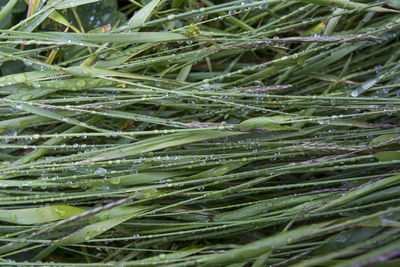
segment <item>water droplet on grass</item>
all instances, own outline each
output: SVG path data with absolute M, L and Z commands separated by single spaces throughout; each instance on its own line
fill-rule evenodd
M 87 85 L 86 81 L 83 79 L 77 79 L 75 82 L 75 84 L 79 87 L 83 87 Z
M 95 174 L 103 174 L 107 173 L 107 169 L 99 167 L 99 168 L 96 169 Z
M 20 73 L 22 74 L 15 74 L 13 77 L 14 81 L 18 83 L 26 82 L 27 80 L 26 74 L 24 73 Z
M 372 87 L 376 84 L 377 80 L 378 79 L 371 79 L 361 84 L 361 87 L 359 87 L 351 92 L 351 96 L 356 97 L 361 94 L 368 90 L 368 89 Z

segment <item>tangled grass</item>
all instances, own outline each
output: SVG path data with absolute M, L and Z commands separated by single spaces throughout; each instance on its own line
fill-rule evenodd
M 259 0 L 247 1 L 174 0 L 128 1 L 97 0 L 31 1 L 11 0 L 0 2 L 0 118 L 0 265 L 11 266 L 295 266 L 399 266 L 400 244 L 400 153 L 399 149 L 400 65 L 400 4 L 397 0 L 379 1 L 318 0 L 298 1 Z

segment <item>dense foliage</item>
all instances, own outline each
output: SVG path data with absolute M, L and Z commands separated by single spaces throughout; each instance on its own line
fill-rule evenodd
M 399 129 L 400 85 L 400 1 L 303 0 L 299 1 L 259 0 L 248 1 L 174 0 L 121 1 L 107 0 L 0 0 L 0 266 L 255 266 L 400 266 L 400 133 Z

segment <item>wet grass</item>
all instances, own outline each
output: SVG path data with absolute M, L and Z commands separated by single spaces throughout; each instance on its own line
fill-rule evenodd
M 0 9 L 0 140 L 0 265 L 13 266 L 362 266 L 399 266 L 400 186 L 399 162 L 400 53 L 399 44 L 400 17 L 398 1 L 227 1 L 143 1 L 119 2 L 90 0 L 34 2 L 10 1 Z

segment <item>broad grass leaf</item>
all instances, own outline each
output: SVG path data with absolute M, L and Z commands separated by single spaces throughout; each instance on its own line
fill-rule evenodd
M 375 158 L 382 162 L 387 161 L 400 160 L 400 151 L 383 151 L 375 154 Z
M 109 219 L 118 218 L 120 217 L 138 213 L 155 207 L 151 206 L 130 206 L 128 207 L 116 207 L 109 210 L 106 210 L 92 216 L 88 219 L 89 223 L 92 224 L 96 222 L 99 222 L 104 221 Z
M 384 134 L 386 135 L 381 135 L 375 138 L 371 141 L 369 145 L 371 146 L 375 146 L 380 144 L 395 141 L 399 141 L 400 139 L 400 135 L 398 134 Z
M 71 206 L 65 205 L 56 205 L 54 206 L 49 206 L 37 208 L 13 209 L 4 209 L 0 210 L 0 221 L 11 222 L 9 223 L 28 225 L 44 223 L 65 219 L 70 217 L 81 213 L 87 210 Z
M 25 23 L 21 25 L 18 29 L 20 31 L 32 32 L 34 30 L 50 16 L 54 11 L 54 9 L 52 8 L 50 9 L 49 9 L 39 15 L 34 17 L 34 19 L 29 20 L 29 23 Z
M 388 5 L 393 8 L 398 9 L 400 9 L 400 1 L 398 0 L 386 0 L 387 5 Z
M 42 34 L 51 36 L 54 41 L 60 38 L 63 40 L 70 40 L 70 42 L 77 42 L 78 44 L 81 42 L 85 42 L 85 44 L 98 43 L 109 43 L 122 44 L 145 43 L 163 42 L 180 40 L 189 39 L 184 35 L 179 33 L 167 32 L 142 32 L 120 33 L 77 33 L 47 32 Z
M 315 255 L 320 255 L 327 254 L 334 251 L 337 251 L 344 248 L 358 243 L 368 239 L 372 237 L 376 234 L 383 230 L 382 228 L 360 227 L 361 228 L 356 228 L 343 231 L 327 239 L 325 244 L 324 244 L 315 251 Z
M 134 16 L 129 20 L 128 25 L 129 26 L 134 26 L 142 24 L 148 20 L 151 16 L 154 9 L 159 4 L 160 0 L 152 0 L 142 8 L 134 14 Z
M 213 139 L 218 138 L 232 136 L 237 135 L 240 133 L 217 131 L 203 131 L 196 133 L 188 132 L 172 134 L 150 138 L 132 144 L 116 147 L 114 151 L 105 152 L 95 156 L 90 157 L 82 162 L 92 162 L 112 159 L 129 156 L 136 155 L 141 153 L 153 151 L 185 144 Z
M 55 11 L 49 15 L 49 18 L 56 22 L 66 26 L 70 28 L 74 31 L 76 32 L 80 32 L 78 28 L 77 28 L 71 23 L 63 16 L 59 13 L 59 12 Z
M 249 119 L 242 122 L 234 129 L 241 131 L 249 131 L 258 129 L 262 129 L 270 131 L 293 131 L 297 129 L 290 126 L 280 124 L 290 121 L 291 117 L 285 116 L 272 116 L 270 117 L 258 117 Z
M 84 66 L 73 66 L 75 67 L 71 67 L 64 69 L 65 72 L 79 77 L 118 77 L 142 80 L 161 81 L 161 79 L 153 77 L 149 77 L 142 75 L 129 73 L 110 70 L 92 67 Z
M 53 76 L 63 74 L 58 71 L 54 70 L 44 70 L 42 71 L 36 71 L 21 73 L 13 74 L 1 77 L 0 78 L 0 86 L 4 86 L 16 84 L 20 83 L 24 83 L 31 82 L 51 76 Z
M 12 180 L 0 179 L 0 188 L 3 187 L 3 188 L 14 187 L 25 188 L 23 187 L 38 188 L 57 187 L 61 184 L 56 183 L 39 181 L 35 180 Z
M 7 37 L 0 35 L 0 39 L 17 40 L 25 39 L 30 40 L 37 42 L 44 42 L 46 43 L 51 42 L 55 44 L 64 45 L 89 46 L 87 47 L 102 47 L 95 43 L 85 41 L 78 38 L 74 34 L 76 33 L 52 32 L 26 32 L 18 31 L 4 30 L 0 30 L 2 32 L 8 34 Z M 47 66 L 55 68 L 52 64 Z M 87 41 L 91 38 L 86 38 Z M 90 35 L 96 35 L 95 33 Z
M 7 130 L 14 129 L 22 129 L 28 127 L 35 126 L 33 125 L 37 126 L 53 121 L 55 121 L 51 118 L 35 115 L 26 115 L 28 116 L 23 116 L 11 119 L 0 121 L 0 133 L 1 133 Z
M 117 226 L 122 223 L 138 215 L 135 213 L 130 213 L 129 215 L 121 216 L 114 218 L 104 220 L 88 225 L 83 228 L 72 233 L 68 235 L 63 238 L 54 241 L 54 245 L 59 246 L 66 246 L 66 245 L 82 243 L 88 241 L 112 228 Z

